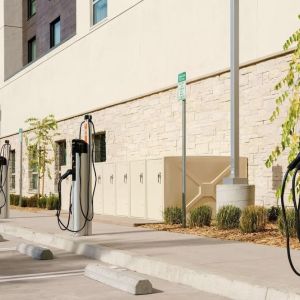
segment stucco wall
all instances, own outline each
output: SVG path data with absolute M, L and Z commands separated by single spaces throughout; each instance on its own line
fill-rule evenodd
M 106 131 L 107 153 L 107 162 L 113 162 L 141 159 L 160 158 L 166 156 L 181 155 L 181 104 L 177 99 L 175 88 L 122 104 L 114 106 L 92 113 L 95 125 L 97 131 Z M 279 173 L 266 168 L 264 163 L 268 155 L 280 138 L 280 123 L 283 119 L 283 114 L 275 123 L 270 123 L 269 118 L 273 109 L 277 92 L 274 92 L 274 86 L 287 70 L 290 55 L 286 55 L 255 64 L 241 69 L 241 106 L 240 128 L 241 148 L 240 155 L 248 158 L 249 168 L 249 182 L 256 185 L 256 203 L 268 205 L 275 202 L 273 184 L 281 180 Z M 229 95 L 229 73 L 227 72 L 209 78 L 197 81 L 188 85 L 187 114 L 187 155 L 229 155 L 229 114 L 230 108 Z M 59 140 L 67 138 L 67 164 L 70 165 L 71 139 L 78 136 L 79 125 L 83 118 L 82 116 L 59 122 Z M 16 166 L 18 174 L 19 164 L 18 137 L 15 135 L 9 138 L 16 151 L 17 160 Z M 27 172 L 27 159 L 24 155 L 24 192 L 28 191 Z M 277 171 L 286 166 L 286 155 L 279 160 Z M 54 185 L 50 179 L 47 184 L 47 192 L 53 191 Z
M 24 126 L 24 120 L 31 116 L 40 117 L 53 112 L 57 118 L 66 117 L 163 88 L 176 83 L 177 73 L 186 70 L 189 79 L 228 67 L 229 61 L 229 0 L 190 0 L 184 5 L 182 0 L 146 0 L 142 1 L 124 0 L 117 5 L 121 0 L 108 0 L 108 19 L 93 27 L 90 27 L 90 7 L 88 1 L 77 0 L 77 35 L 67 42 L 28 67 L 0 86 L 0 100 L 3 114 L 2 123 L 2 133 L 7 134 L 17 132 L 18 128 Z M 297 14 L 300 10 L 300 2 L 296 0 L 241 0 L 241 44 L 241 63 L 279 51 L 284 41 L 298 26 Z

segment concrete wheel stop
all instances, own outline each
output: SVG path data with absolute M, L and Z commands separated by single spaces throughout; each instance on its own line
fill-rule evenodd
M 30 256 L 34 259 L 39 260 L 52 260 L 54 257 L 52 251 L 47 248 L 30 244 L 29 244 L 22 243 L 17 246 L 16 250 L 23 254 Z
M 89 264 L 85 269 L 85 276 L 110 286 L 127 292 L 136 295 L 144 295 L 153 293 L 152 283 L 147 279 L 144 278 L 135 272 L 131 271 L 127 269 L 115 266 L 111 266 L 100 264 Z

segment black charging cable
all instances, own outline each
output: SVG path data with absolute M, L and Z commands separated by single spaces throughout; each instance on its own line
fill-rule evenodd
M 300 198 L 297 203 L 296 186 L 296 181 L 298 173 L 300 169 L 300 152 L 295 159 L 288 165 L 286 173 L 285 173 L 282 185 L 281 198 L 282 213 L 283 221 L 285 226 L 287 253 L 289 263 L 293 271 L 296 275 L 300 276 L 300 272 L 298 272 L 293 263 L 291 255 L 290 246 L 290 235 L 289 228 L 287 220 L 285 205 L 284 196 L 287 180 L 290 174 L 290 173 L 294 172 L 292 176 L 292 199 L 295 215 L 295 225 L 296 229 L 297 237 L 300 243 Z
M 91 202 L 92 206 L 91 209 L 92 213 L 91 217 L 89 217 L 90 211 L 90 206 L 89 208 L 90 201 L 88 201 L 87 205 L 86 214 L 83 210 L 81 199 L 80 200 L 80 206 L 81 212 L 84 217 L 85 220 L 89 221 L 89 222 L 93 220 L 94 216 L 94 197 L 97 184 L 97 177 L 94 158 L 95 158 L 95 143 L 94 139 L 91 134 L 91 131 L 92 131 L 94 138 L 96 133 L 94 124 L 91 118 L 92 117 L 88 115 L 85 117 L 87 121 L 88 119 L 88 124 L 89 128 L 88 129 L 89 136 L 88 136 L 90 143 L 91 151 L 88 151 L 88 186 L 90 186 L 90 172 L 91 174 L 90 166 L 92 165 L 94 176 L 94 185 L 91 196 L 89 191 L 91 190 L 87 189 L 87 199 L 91 198 Z M 84 122 L 82 122 L 80 126 L 79 139 L 81 139 L 81 127 L 83 126 Z M 80 173 L 80 183 L 81 181 L 81 171 Z M 93 129 L 91 130 L 90 131 L 90 127 Z

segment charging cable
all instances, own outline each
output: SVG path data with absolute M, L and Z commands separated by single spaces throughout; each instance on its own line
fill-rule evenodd
M 288 165 L 286 173 L 285 173 L 282 185 L 281 198 L 282 214 L 283 220 L 285 227 L 286 236 L 287 254 L 289 263 L 293 271 L 296 275 L 300 276 L 300 273 L 295 267 L 292 260 L 290 248 L 290 234 L 287 219 L 284 198 L 284 196 L 287 180 L 290 174 L 294 171 L 293 175 L 292 176 L 292 199 L 295 215 L 295 222 L 297 237 L 300 242 L 300 239 L 300 199 L 297 203 L 296 186 L 296 181 L 297 175 L 300 169 L 300 152 L 295 159 Z

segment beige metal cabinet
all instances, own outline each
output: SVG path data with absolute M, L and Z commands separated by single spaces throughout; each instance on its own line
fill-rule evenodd
M 146 216 L 146 164 L 145 160 L 141 160 L 143 161 L 135 161 L 131 162 L 130 166 L 131 182 L 131 188 L 130 215 L 133 217 L 138 217 L 145 218 Z
M 157 160 L 148 160 L 146 165 L 147 173 L 147 194 L 146 198 L 147 208 L 147 219 L 158 220 L 163 220 L 164 200 L 164 159 L 159 159 Z
M 130 212 L 130 172 L 129 163 L 126 162 L 116 163 L 116 214 L 122 216 L 129 216 Z
M 103 164 L 101 163 L 96 163 L 95 166 L 96 171 L 97 175 L 96 182 L 96 188 L 94 196 L 94 213 L 97 214 L 102 214 L 103 212 L 104 199 L 103 188 L 103 183 L 104 185 L 103 178 Z M 93 191 L 95 179 L 93 172 L 92 174 L 93 181 L 92 186 L 92 193 Z
M 141 160 L 128 162 L 106 163 L 102 163 L 96 164 L 98 184 L 95 196 L 95 213 L 101 213 L 113 216 L 126 216 L 161 221 L 163 220 L 163 212 L 165 208 L 174 206 L 181 207 L 182 193 L 181 189 L 182 173 L 181 157 L 166 157 L 159 159 Z M 187 158 L 187 211 L 189 212 L 195 207 L 205 204 L 211 205 L 214 211 L 216 204 L 215 196 L 216 185 L 229 175 L 230 171 L 230 161 L 229 157 L 211 157 L 191 156 Z M 70 179 L 68 185 L 64 182 L 63 193 L 63 210 L 68 209 Z M 241 158 L 240 173 L 242 177 L 247 177 L 247 158 Z
M 110 163 L 103 165 L 103 186 L 104 198 L 103 213 L 109 215 L 115 215 L 116 207 L 115 203 L 116 185 L 116 183 L 115 164 Z

